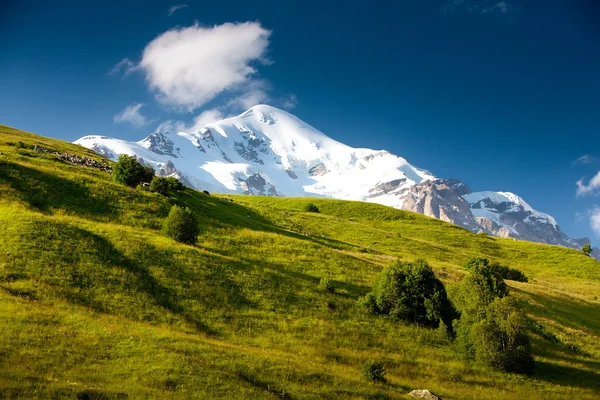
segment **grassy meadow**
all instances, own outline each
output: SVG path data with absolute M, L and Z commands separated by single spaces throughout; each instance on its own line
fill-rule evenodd
M 102 157 L 82 147 L 0 125 L 0 398 L 156 399 L 219 398 L 243 399 L 401 399 L 412 389 L 428 389 L 445 399 L 600 399 L 600 262 L 571 249 L 473 234 L 462 228 L 417 214 L 368 203 L 321 199 L 210 195 L 187 189 L 170 197 L 117 185 L 106 172 L 61 161 L 54 155 L 32 152 L 32 144 L 102 161 Z M 382 268 L 397 259 L 426 258 L 452 294 L 452 287 L 466 274 L 460 265 L 470 256 L 482 256 L 520 270 L 529 277 L 529 283 L 506 282 L 529 318 L 536 369 L 531 377 L 503 373 L 461 358 L 443 332 L 367 314 L 355 301 L 369 291 Z M 200 219 L 201 233 L 195 246 L 179 244 L 161 233 L 161 224 L 173 204 L 190 207 Z M 371 384 L 362 375 L 362 366 L 369 359 L 384 361 L 388 382 Z M 336 294 L 329 294 L 318 287 L 322 277 L 334 282 Z M 309 201 L 317 205 L 320 213 L 303 212 Z

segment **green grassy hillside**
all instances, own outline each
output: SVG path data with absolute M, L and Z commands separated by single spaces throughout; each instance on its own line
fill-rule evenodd
M 32 151 L 32 144 L 99 160 L 103 159 L 82 147 L 0 126 L 0 398 L 173 398 L 324 399 L 328 398 L 399 399 L 411 390 L 426 388 L 446 399 L 591 399 L 600 397 L 600 263 L 571 249 L 476 235 L 458 227 L 420 215 L 373 204 L 332 200 L 209 195 L 188 189 L 171 198 L 114 184 L 105 171 L 60 161 L 56 155 Z M 502 373 L 460 358 L 442 333 L 366 314 L 355 301 L 370 290 L 381 268 L 396 259 L 426 258 L 449 288 L 465 274 L 460 266 L 469 256 L 483 256 L 519 269 L 529 276 L 529 283 L 507 282 L 531 320 L 536 371 L 531 377 Z M 188 205 L 198 216 L 203 227 L 196 246 L 183 245 L 161 235 L 160 227 L 172 204 Z M 362 376 L 362 365 L 369 359 L 385 361 L 388 383 L 369 384 Z M 329 278 L 338 289 L 333 296 L 319 289 L 320 278 Z M 315 202 L 321 213 L 304 213 L 306 203 Z

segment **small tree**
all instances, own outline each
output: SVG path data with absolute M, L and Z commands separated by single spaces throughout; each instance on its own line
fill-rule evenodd
M 413 262 L 399 262 L 387 268 L 380 274 L 372 292 L 358 301 L 374 314 L 385 314 L 403 320 L 437 328 L 441 321 L 448 327 L 452 326 L 452 321 L 456 316 L 456 311 L 448 299 L 444 285 L 435 275 L 432 269 L 425 260 L 420 259 Z
M 531 345 L 526 330 L 526 323 L 525 316 L 519 311 L 513 298 L 509 297 L 495 299 L 486 310 L 485 318 L 472 326 L 471 335 L 477 359 L 493 367 L 508 372 L 529 373 L 533 370 L 534 362 L 531 353 Z
M 526 323 L 524 315 L 519 311 L 514 300 L 508 296 L 508 289 L 502 277 L 504 272 L 510 272 L 509 268 L 501 268 L 496 265 L 484 262 L 474 264 L 468 276 L 464 278 L 458 286 L 453 298 L 458 309 L 461 313 L 461 318 L 453 324 L 456 332 L 456 344 L 459 350 L 468 358 L 475 358 L 495 368 L 510 372 L 529 373 L 533 367 L 533 359 L 531 355 L 530 344 L 526 331 Z
M 141 165 L 136 158 L 122 153 L 113 167 L 112 177 L 115 182 L 129 186 L 134 187 L 141 183 L 150 183 L 154 175 L 153 167 Z
M 194 213 L 190 209 L 186 208 L 184 209 L 178 206 L 173 206 L 163 224 L 163 230 L 166 235 L 180 242 L 188 244 L 193 244 L 197 241 L 197 237 L 200 231 L 197 219 Z
M 581 247 L 581 252 L 586 255 L 589 257 L 592 251 L 593 250 L 591 245 L 590 244 L 586 244 Z

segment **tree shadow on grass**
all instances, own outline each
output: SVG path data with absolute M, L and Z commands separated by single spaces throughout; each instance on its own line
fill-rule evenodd
M 32 208 L 47 214 L 52 208 L 61 209 L 84 216 L 115 216 L 115 211 L 110 201 L 92 196 L 87 187 L 74 181 L 15 163 L 0 160 L 0 185 L 9 185 L 16 193 L 17 198 L 29 204 Z
M 554 364 L 543 361 L 536 361 L 535 365 L 534 378 L 556 384 L 566 386 L 577 387 L 596 391 L 600 391 L 600 373 L 595 373 L 590 371 L 567 366 Z

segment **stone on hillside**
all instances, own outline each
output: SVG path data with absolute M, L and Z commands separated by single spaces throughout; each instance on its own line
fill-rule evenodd
M 409 393 L 409 397 L 417 399 L 434 400 L 442 400 L 441 398 L 432 393 L 428 390 L 414 390 Z

